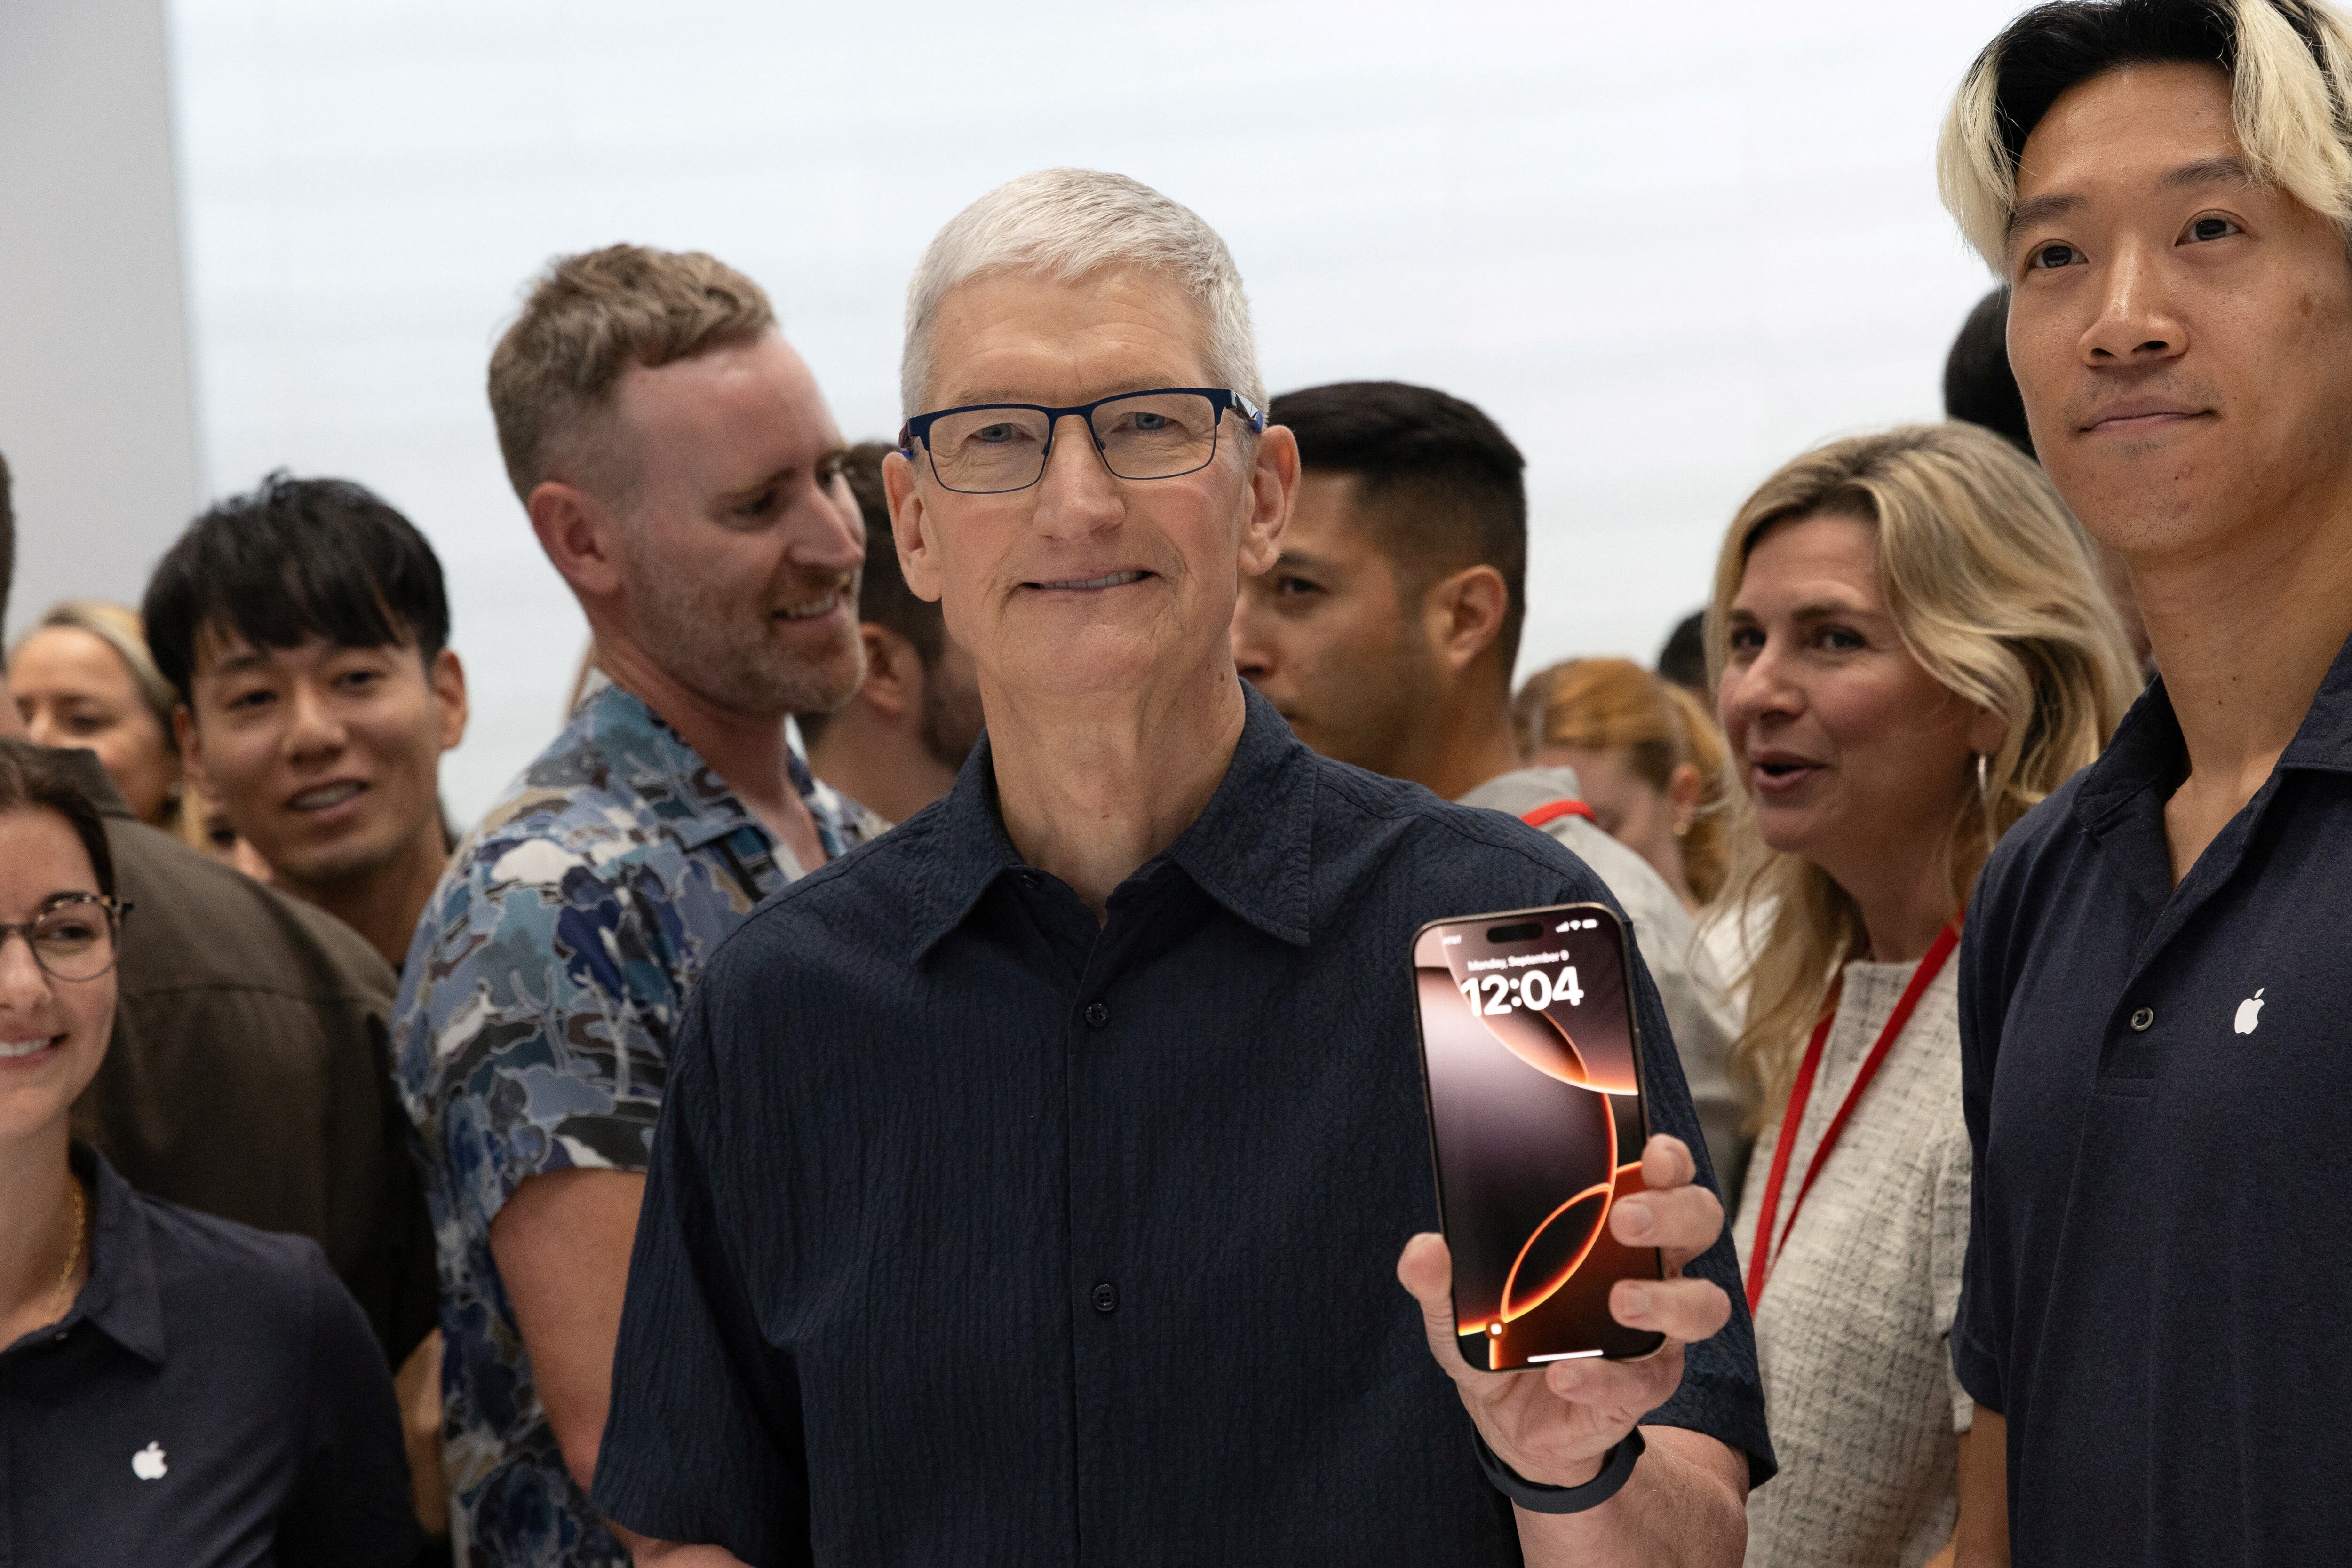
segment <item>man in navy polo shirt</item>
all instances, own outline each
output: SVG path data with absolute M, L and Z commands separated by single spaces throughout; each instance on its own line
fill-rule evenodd
M 1941 151 L 1945 195 L 1974 244 L 2013 287 L 2008 344 L 2038 453 L 2078 517 L 2126 562 L 2160 674 L 2105 754 L 2012 831 L 1989 865 L 1965 926 L 1960 1000 L 1967 1109 L 1976 1157 L 1971 1233 L 1953 1347 L 1959 1377 L 1979 1403 L 1977 1455 L 2007 1454 L 1962 1481 L 2007 1520 L 2019 1563 L 2243 1564 L 2340 1561 L 2352 1536 L 2342 1425 L 2351 1400 L 2352 967 L 2344 960 L 2352 855 L 2352 35 L 2332 13 L 2287 0 L 2127 0 L 2046 5 L 2020 17 L 1980 57 L 1958 93 Z M 1994 1542 L 1961 1542 L 1961 1561 L 2009 1561 Z
M 1267 426 L 1241 283 L 1224 245 L 1194 214 L 1124 177 L 1061 169 L 1012 182 L 953 219 L 927 251 L 909 297 L 902 451 L 886 461 L 900 564 L 976 661 L 988 730 L 946 799 L 763 904 L 718 953 L 688 1003 L 654 1147 L 593 1495 L 620 1525 L 679 1545 L 637 1562 L 1089 1564 L 1738 1563 L 1747 1488 L 1772 1469 L 1738 1275 L 1654 987 L 1635 966 L 1653 1130 L 1641 1192 L 1612 1209 L 1615 1237 L 1663 1250 L 1672 1278 L 1614 1287 L 1616 1318 L 1669 1337 L 1657 1357 L 1499 1375 L 1469 1370 L 1457 1348 L 1429 1167 L 1407 955 L 1416 927 L 1444 915 L 1610 896 L 1581 861 L 1538 831 L 1315 756 L 1236 674 L 1227 637 L 1240 576 L 1272 565 L 1298 476 L 1291 433 Z

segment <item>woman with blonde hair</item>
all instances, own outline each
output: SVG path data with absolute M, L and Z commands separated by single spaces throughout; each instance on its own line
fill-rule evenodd
M 171 717 L 177 699 L 150 654 L 141 617 L 128 607 L 99 600 L 71 600 L 58 604 L 16 644 L 8 660 L 8 684 L 30 737 L 42 746 L 92 749 L 134 815 L 204 848 L 201 814 L 187 799 Z
M 1766 1119 L 1736 1221 L 1780 1475 L 1750 1497 L 1749 1564 L 1916 1564 L 1943 1558 L 1974 1521 L 1960 1516 L 1955 1477 L 1974 1407 L 1953 1376 L 1948 1346 L 1968 1231 L 1970 1153 L 1963 1119 L 1953 948 L 1971 882 L 2001 832 L 2098 752 L 2134 694 L 2130 650 L 2084 536 L 2039 468 L 1988 431 L 1946 423 L 1846 439 L 1805 454 L 1763 483 L 1733 519 L 1718 559 L 1708 618 L 1709 664 L 1741 793 L 1727 900 L 1758 934 L 1733 1068 L 1759 1095 Z
M 1643 856 L 1694 915 L 1720 890 L 1726 872 L 1723 803 L 1726 757 L 1714 718 L 1696 697 L 1623 658 L 1584 658 L 1555 664 L 1529 678 L 1514 700 L 1514 718 L 1523 753 L 1533 766 L 1573 768 L 1584 800 L 1601 829 Z

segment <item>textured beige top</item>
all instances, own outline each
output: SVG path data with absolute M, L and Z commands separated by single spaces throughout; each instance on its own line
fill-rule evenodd
M 1971 1158 L 1963 1115 L 1956 999 L 1957 962 L 1948 962 L 1927 991 L 1851 1118 L 1775 1260 L 1755 1319 L 1759 1357 L 1779 1475 L 1749 1497 L 1748 1568 L 1881 1568 L 1924 1563 L 1949 1540 L 1956 1509 L 1957 1434 L 1969 1427 L 1974 1406 L 1953 1375 L 1948 1345 L 1967 1240 Z M 1848 964 L 1843 992 L 1783 1186 L 1779 1223 L 1786 1220 L 1813 1153 L 1915 970 L 1912 964 Z M 1774 1124 L 1757 1144 L 1735 1233 L 1743 1270 L 1750 1269 L 1760 1199 L 1782 1126 Z

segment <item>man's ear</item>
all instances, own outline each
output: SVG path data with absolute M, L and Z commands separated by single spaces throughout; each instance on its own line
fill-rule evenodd
M 453 650 L 445 646 L 435 657 L 427 675 L 441 715 L 440 748 L 445 752 L 457 747 L 463 739 L 469 716 L 467 693 L 461 661 Z
M 533 530 L 551 562 L 576 593 L 586 599 L 604 601 L 617 595 L 623 580 L 618 560 L 620 520 L 601 498 L 567 482 L 548 479 L 534 487 L 525 505 Z
M 218 799 L 211 786 L 203 760 L 200 738 L 190 706 L 184 702 L 175 705 L 172 716 L 174 741 L 180 755 L 184 778 L 188 785 L 203 794 Z
M 1270 570 L 1278 557 L 1281 539 L 1295 505 L 1300 471 L 1299 455 L 1294 434 L 1286 426 L 1271 425 L 1258 437 L 1252 460 L 1247 517 L 1244 519 L 1238 562 L 1242 576 L 1256 577 Z
M 877 622 L 863 622 L 859 629 L 866 653 L 867 674 L 856 700 L 895 723 L 920 711 L 924 674 L 919 653 L 908 639 Z
M 1481 564 L 1459 570 L 1433 583 L 1423 595 L 1423 620 L 1433 651 L 1450 671 L 1459 673 L 1476 660 L 1496 643 L 1509 607 L 1509 592 L 1500 571 L 1490 565 Z
M 935 546 L 928 528 L 929 517 L 914 465 L 900 450 L 885 455 L 880 474 L 892 522 L 892 538 L 904 580 L 917 598 L 934 602 L 941 601 L 943 587 Z

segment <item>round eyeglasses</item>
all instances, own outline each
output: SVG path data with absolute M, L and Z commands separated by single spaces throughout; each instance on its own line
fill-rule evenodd
M 92 980 L 107 973 L 117 962 L 120 927 L 133 905 L 93 894 L 66 894 L 52 899 L 33 920 L 21 923 L 0 922 L 0 949 L 13 936 L 22 935 L 38 967 L 54 979 L 73 982 Z
M 1213 460 L 1223 415 L 1231 408 L 1256 433 L 1265 430 L 1266 417 L 1247 397 L 1227 389 L 1169 388 L 1129 392 L 1066 408 L 1012 402 L 968 405 L 920 414 L 908 420 L 898 439 L 901 451 L 912 460 L 916 443 L 921 443 L 938 481 L 948 489 L 968 494 L 1002 494 L 1027 488 L 1041 480 L 1061 420 L 1075 416 L 1086 421 L 1096 449 L 1110 473 L 1128 481 L 1169 478 L 1201 470 Z

